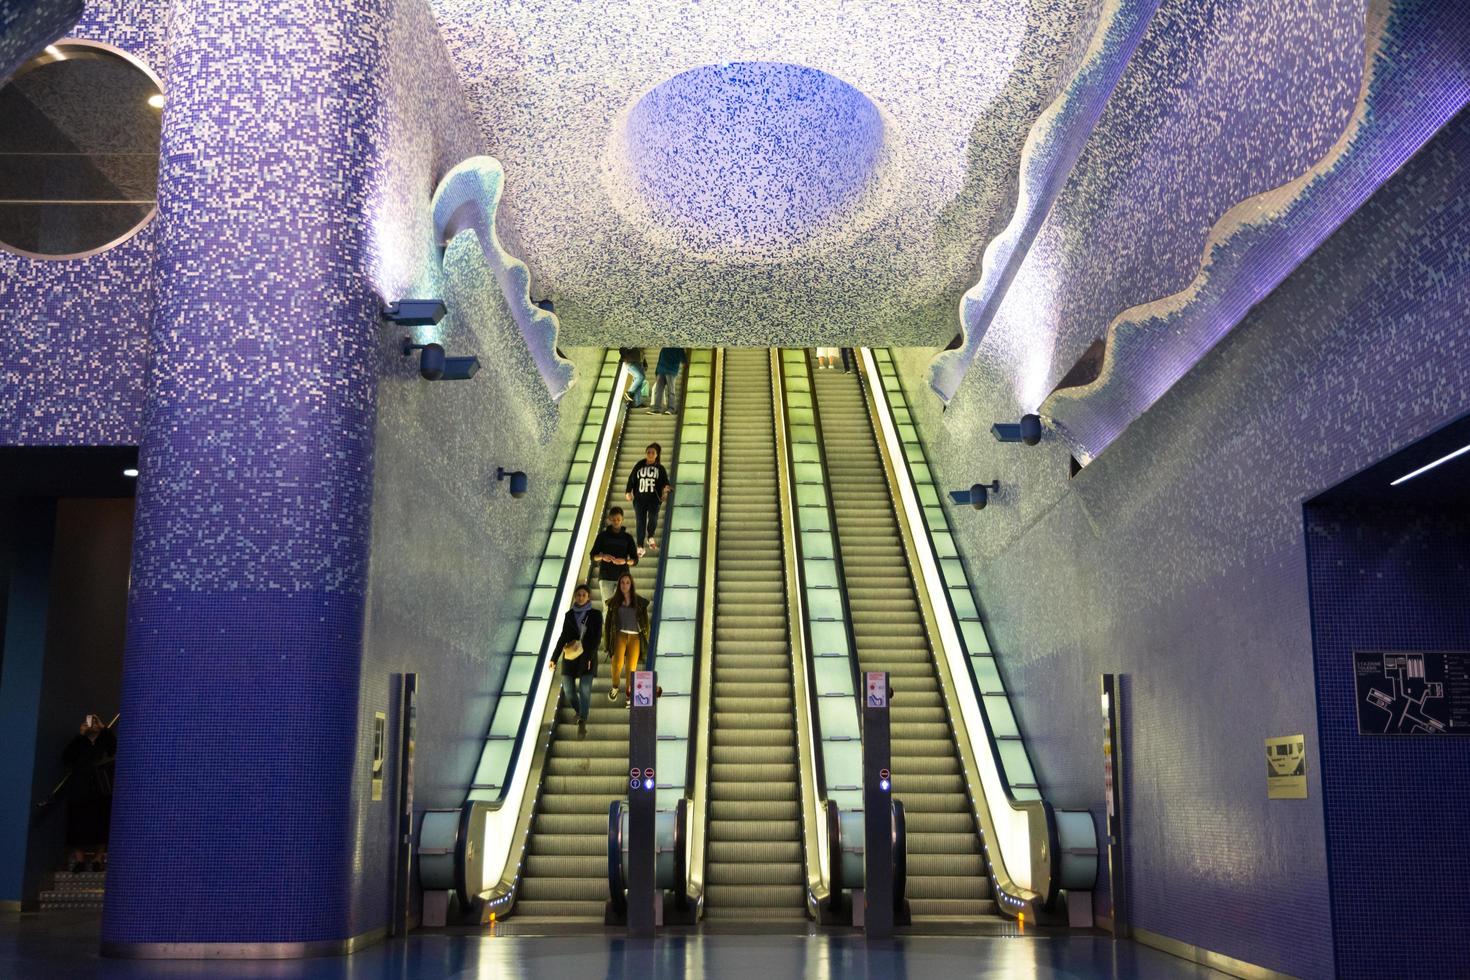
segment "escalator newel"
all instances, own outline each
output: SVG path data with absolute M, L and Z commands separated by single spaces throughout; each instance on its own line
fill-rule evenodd
M 661 897 L 656 886 L 656 695 L 654 671 L 636 671 L 633 677 L 629 737 L 628 866 L 626 876 L 628 892 L 627 926 L 629 937 L 650 938 L 655 934 Z
M 890 939 L 894 931 L 894 855 L 889 707 L 892 694 L 887 671 L 873 671 L 866 674 L 862 736 L 864 827 L 864 887 L 862 919 L 866 937 L 870 939 Z

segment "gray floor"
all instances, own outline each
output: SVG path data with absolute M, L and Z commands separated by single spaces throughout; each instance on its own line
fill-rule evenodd
M 16 980 L 64 978 L 301 978 L 305 980 L 444 980 L 448 978 L 509 977 L 573 978 L 577 980 L 706 977 L 776 980 L 787 977 L 946 980 L 953 978 L 1197 978 L 1225 976 L 1150 949 L 1092 934 L 957 937 L 917 936 L 872 945 L 851 934 L 798 933 L 778 935 L 702 931 L 635 942 L 611 935 L 569 936 L 416 934 L 407 940 L 379 944 L 348 958 L 274 962 L 147 962 L 104 960 L 95 955 L 98 923 L 95 913 L 58 913 L 41 916 L 0 915 L 0 977 Z

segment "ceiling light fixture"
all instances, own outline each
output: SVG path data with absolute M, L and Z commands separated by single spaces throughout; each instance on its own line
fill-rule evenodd
M 147 104 L 154 109 L 162 109 L 165 105 L 165 97 L 160 93 L 156 93 L 149 96 L 147 100 Z
M 139 475 L 139 470 L 136 468 L 126 468 L 122 471 L 122 475 L 126 478 L 137 478 Z
M 1391 482 L 1389 486 L 1396 486 L 1414 478 L 1460 456 L 1470 452 L 1470 445 L 1466 445 Z

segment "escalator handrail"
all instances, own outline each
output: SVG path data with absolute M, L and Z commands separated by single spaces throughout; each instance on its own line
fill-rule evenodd
M 804 363 L 812 397 L 813 422 L 821 452 L 824 496 L 833 546 L 833 556 L 849 654 L 849 662 L 860 733 L 863 725 L 865 688 L 857 654 L 857 646 L 848 591 L 841 543 L 832 495 L 827 458 L 827 446 L 822 426 L 820 406 L 816 394 L 816 385 L 811 364 L 813 355 L 805 350 Z M 892 697 L 891 682 L 889 693 Z M 821 789 L 825 793 L 825 783 Z
M 1019 800 L 1014 796 L 968 650 L 960 631 L 952 628 L 947 634 L 938 627 L 931 588 L 922 568 L 914 570 L 915 585 L 928 621 L 941 645 L 936 654 L 948 651 L 951 642 L 958 648 L 983 730 L 985 748 L 997 774 L 1004 805 L 1010 810 L 1026 814 L 1031 837 L 1043 837 L 1040 862 L 1027 861 L 1051 869 L 1044 884 L 1033 881 L 1029 889 L 1014 879 L 1007 863 L 1015 857 L 1005 853 L 1005 837 L 997 832 L 988 808 L 992 793 L 984 793 L 984 807 L 971 790 L 972 805 L 986 832 L 984 837 L 997 846 L 985 849 L 1002 912 L 1012 916 L 1030 906 L 1039 911 L 1053 907 L 1059 888 L 1056 860 L 1059 856 L 1059 837 L 1054 811 L 1045 800 Z M 915 496 L 913 507 L 922 516 L 914 522 L 903 502 L 895 499 L 895 509 L 906 536 L 921 537 L 932 562 L 934 550 L 932 533 L 918 506 L 907 461 L 891 451 L 879 407 L 887 409 L 888 402 L 876 361 L 869 349 L 859 349 L 860 381 L 865 389 L 877 440 L 895 490 Z M 976 744 L 960 709 L 949 712 L 959 737 L 962 763 L 966 763 L 967 790 L 975 763 L 967 757 Z M 939 588 L 950 624 L 960 621 L 947 590 Z M 947 655 L 934 658 L 945 676 L 953 674 Z M 925 464 L 933 471 L 921 439 L 916 441 Z M 961 566 L 969 583 L 968 566 L 959 554 Z M 973 773 L 983 783 L 983 773 Z M 896 426 L 890 432 L 896 438 Z
M 704 534 L 696 635 L 698 655 L 691 694 L 694 708 L 686 762 L 686 797 L 694 814 L 688 821 L 686 874 L 684 885 L 686 896 L 695 907 L 697 917 L 703 906 L 704 867 L 708 825 L 709 750 L 701 751 L 701 740 L 711 738 L 713 649 L 716 567 L 720 481 L 721 438 L 723 403 L 724 350 L 711 350 L 710 391 L 707 420 L 708 434 L 705 485 Z
M 795 719 L 802 803 L 803 849 L 806 872 L 808 912 L 818 919 L 821 911 L 835 895 L 830 886 L 831 872 L 830 838 L 823 815 L 829 808 L 818 787 L 825 787 L 819 715 L 811 696 L 816 683 L 810 655 L 805 612 L 798 569 L 800 536 L 796 531 L 788 424 L 778 349 L 769 351 L 770 379 L 773 402 L 772 422 L 776 441 L 776 466 L 781 528 L 785 555 L 784 568 L 789 634 L 793 645 L 793 658 L 799 658 L 802 668 L 792 670 Z

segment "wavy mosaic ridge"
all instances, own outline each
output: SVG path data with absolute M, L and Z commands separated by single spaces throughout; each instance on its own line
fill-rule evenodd
M 85 7 L 82 0 L 0 0 L 0 81 L 7 79 L 14 71 L 53 42 L 62 37 L 79 21 Z
M 960 347 L 937 354 L 929 369 L 929 386 L 947 403 L 954 397 L 980 350 L 982 340 L 1059 193 L 1067 181 L 1158 4 L 1158 0 L 1123 3 L 1112 0 L 1104 12 L 1085 58 L 1072 80 L 1035 122 L 1022 152 L 1016 209 L 1007 227 L 985 248 L 980 281 L 962 296 L 959 315 L 963 339 Z
M 1108 324 L 1103 372 L 1091 384 L 1051 394 L 1041 408 L 1080 460 L 1091 461 L 1241 321 L 1250 309 L 1281 282 L 1470 100 L 1470 15 L 1432 0 L 1382 1 L 1373 4 L 1368 15 L 1364 78 L 1358 103 L 1344 133 L 1319 161 L 1292 182 L 1243 200 L 1224 214 L 1210 231 L 1198 273 L 1187 287 L 1165 298 L 1130 308 Z
M 434 192 L 431 205 L 437 239 L 447 245 L 461 231 L 473 231 L 503 293 L 507 307 L 527 344 L 535 364 L 553 399 L 559 399 L 574 383 L 577 372 L 574 364 L 557 354 L 558 319 L 555 315 L 536 306 L 530 297 L 530 271 L 527 265 L 503 247 L 496 232 L 495 221 L 504 186 L 504 169 L 497 159 L 487 156 L 476 156 L 461 162 L 447 173 Z

